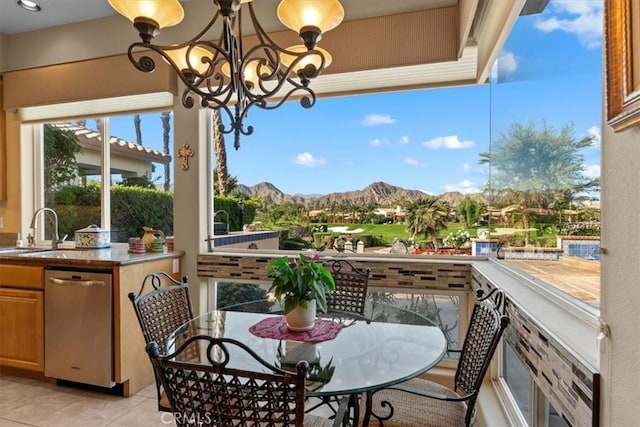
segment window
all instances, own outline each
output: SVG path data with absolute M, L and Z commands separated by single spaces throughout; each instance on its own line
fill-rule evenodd
M 602 112 L 602 2 L 557 1 L 549 3 L 542 14 L 519 16 L 497 61 L 491 81 L 491 148 L 482 158 L 490 163 L 488 215 L 491 223 L 490 239 L 496 255 L 510 265 L 551 285 L 597 308 L 599 304 L 600 166 L 600 127 Z
M 531 381 L 529 373 L 516 354 L 514 349 L 505 341 L 503 341 L 503 367 L 502 365 L 503 378 L 507 385 L 511 393 L 513 399 L 523 418 L 528 420 L 530 412 L 530 399 Z
M 172 115 L 168 112 L 140 114 L 47 122 L 33 127 L 42 132 L 42 139 L 36 138 L 38 150 L 42 150 L 42 167 L 35 169 L 44 171 L 37 181 L 35 194 L 40 205 L 52 208 L 57 212 L 59 221 L 59 234 L 73 240 L 75 231 L 94 224 L 111 231 L 111 242 L 127 242 L 128 237 L 140 237 L 143 233 L 143 226 L 161 230 L 167 235 L 173 234 L 173 203 L 171 173 L 172 128 Z M 38 242 L 51 237 L 50 222 L 44 221 L 45 226 L 37 237 Z M 103 144 L 103 135 L 106 131 L 110 134 L 108 146 Z
M 572 1 L 549 2 L 542 14 L 519 17 L 497 61 L 491 80 L 491 148 L 483 157 L 490 164 L 489 205 L 491 252 L 511 268 L 535 279 L 535 286 L 556 288 L 550 294 L 569 303 L 564 307 L 592 314 L 595 320 L 599 310 L 600 284 L 599 238 L 600 234 L 600 125 L 602 121 L 602 2 Z M 532 426 L 561 426 L 565 423 L 529 375 L 529 367 L 522 362 L 513 348 L 503 339 L 498 390 L 508 404 L 512 422 Z

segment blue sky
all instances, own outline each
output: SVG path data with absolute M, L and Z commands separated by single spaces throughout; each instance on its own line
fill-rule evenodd
M 489 150 L 491 141 L 507 130 L 514 121 L 541 124 L 543 120 L 557 129 L 573 122 L 576 138 L 594 134 L 597 145 L 584 151 L 586 175 L 597 178 L 600 172 L 600 138 L 602 86 L 602 1 L 574 0 L 552 1 L 542 14 L 519 18 L 504 46 L 492 75 L 493 85 L 474 86 L 327 99 L 321 97 L 312 109 L 304 109 L 295 101 L 271 111 L 251 110 L 246 123 L 254 126 L 254 134 L 241 138 L 241 149 L 234 151 L 232 138 L 227 137 L 229 171 L 240 183 L 248 186 L 268 181 L 287 194 L 315 194 L 359 190 L 376 181 L 382 181 L 408 189 L 418 189 L 433 194 L 455 191 L 466 193 L 478 192 L 488 179 L 488 167 L 478 165 L 478 153 Z M 158 114 L 147 114 L 142 116 L 143 144 L 161 150 L 162 128 Z M 111 133 L 121 138 L 136 141 L 132 117 L 112 118 Z

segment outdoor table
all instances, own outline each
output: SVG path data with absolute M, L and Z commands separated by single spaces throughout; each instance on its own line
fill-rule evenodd
M 372 392 L 413 378 L 427 371 L 438 363 L 446 353 L 447 343 L 444 335 L 438 327 L 403 323 L 391 323 L 353 319 L 345 321 L 328 318 L 316 320 L 316 326 L 333 331 L 330 335 L 318 336 L 312 332 L 289 332 L 283 324 L 285 318 L 280 314 L 229 311 L 222 309 L 206 313 L 181 326 L 169 337 L 166 350 L 168 354 L 177 350 L 181 342 L 197 335 L 232 338 L 245 344 L 265 360 L 284 369 L 291 369 L 298 360 L 305 360 L 311 364 L 307 384 L 307 396 L 320 398 L 326 401 L 339 396 L 350 396 L 355 426 L 359 418 L 358 396 L 365 395 L 367 411 L 363 415 L 363 425 L 367 425 L 370 416 Z M 264 370 L 263 366 L 259 364 L 248 355 L 239 352 L 230 358 L 234 367 L 247 370 Z M 200 359 L 193 362 L 209 363 L 205 351 L 200 351 Z M 390 306 L 394 311 L 403 310 Z

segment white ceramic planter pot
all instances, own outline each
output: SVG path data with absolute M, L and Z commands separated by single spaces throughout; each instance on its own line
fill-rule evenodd
M 287 314 L 285 316 L 288 328 L 293 331 L 303 331 L 310 330 L 314 326 L 316 315 L 316 300 L 311 300 L 308 305 L 308 308 L 306 309 L 299 305 Z

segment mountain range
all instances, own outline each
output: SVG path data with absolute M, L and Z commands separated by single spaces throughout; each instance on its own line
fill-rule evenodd
M 264 200 L 277 204 L 288 202 L 303 204 L 308 209 L 319 209 L 329 206 L 334 203 L 341 204 L 345 203 L 362 204 L 372 203 L 379 207 L 392 207 L 404 202 L 411 202 L 429 195 L 423 191 L 406 189 L 382 182 L 375 182 L 360 190 L 330 193 L 325 195 L 314 195 L 310 196 L 285 194 L 271 183 L 263 182 L 252 186 L 238 184 L 237 189 L 248 196 L 258 196 Z M 459 192 L 447 192 L 436 196 L 454 207 L 467 196 L 482 200 L 482 194 L 463 194 Z

